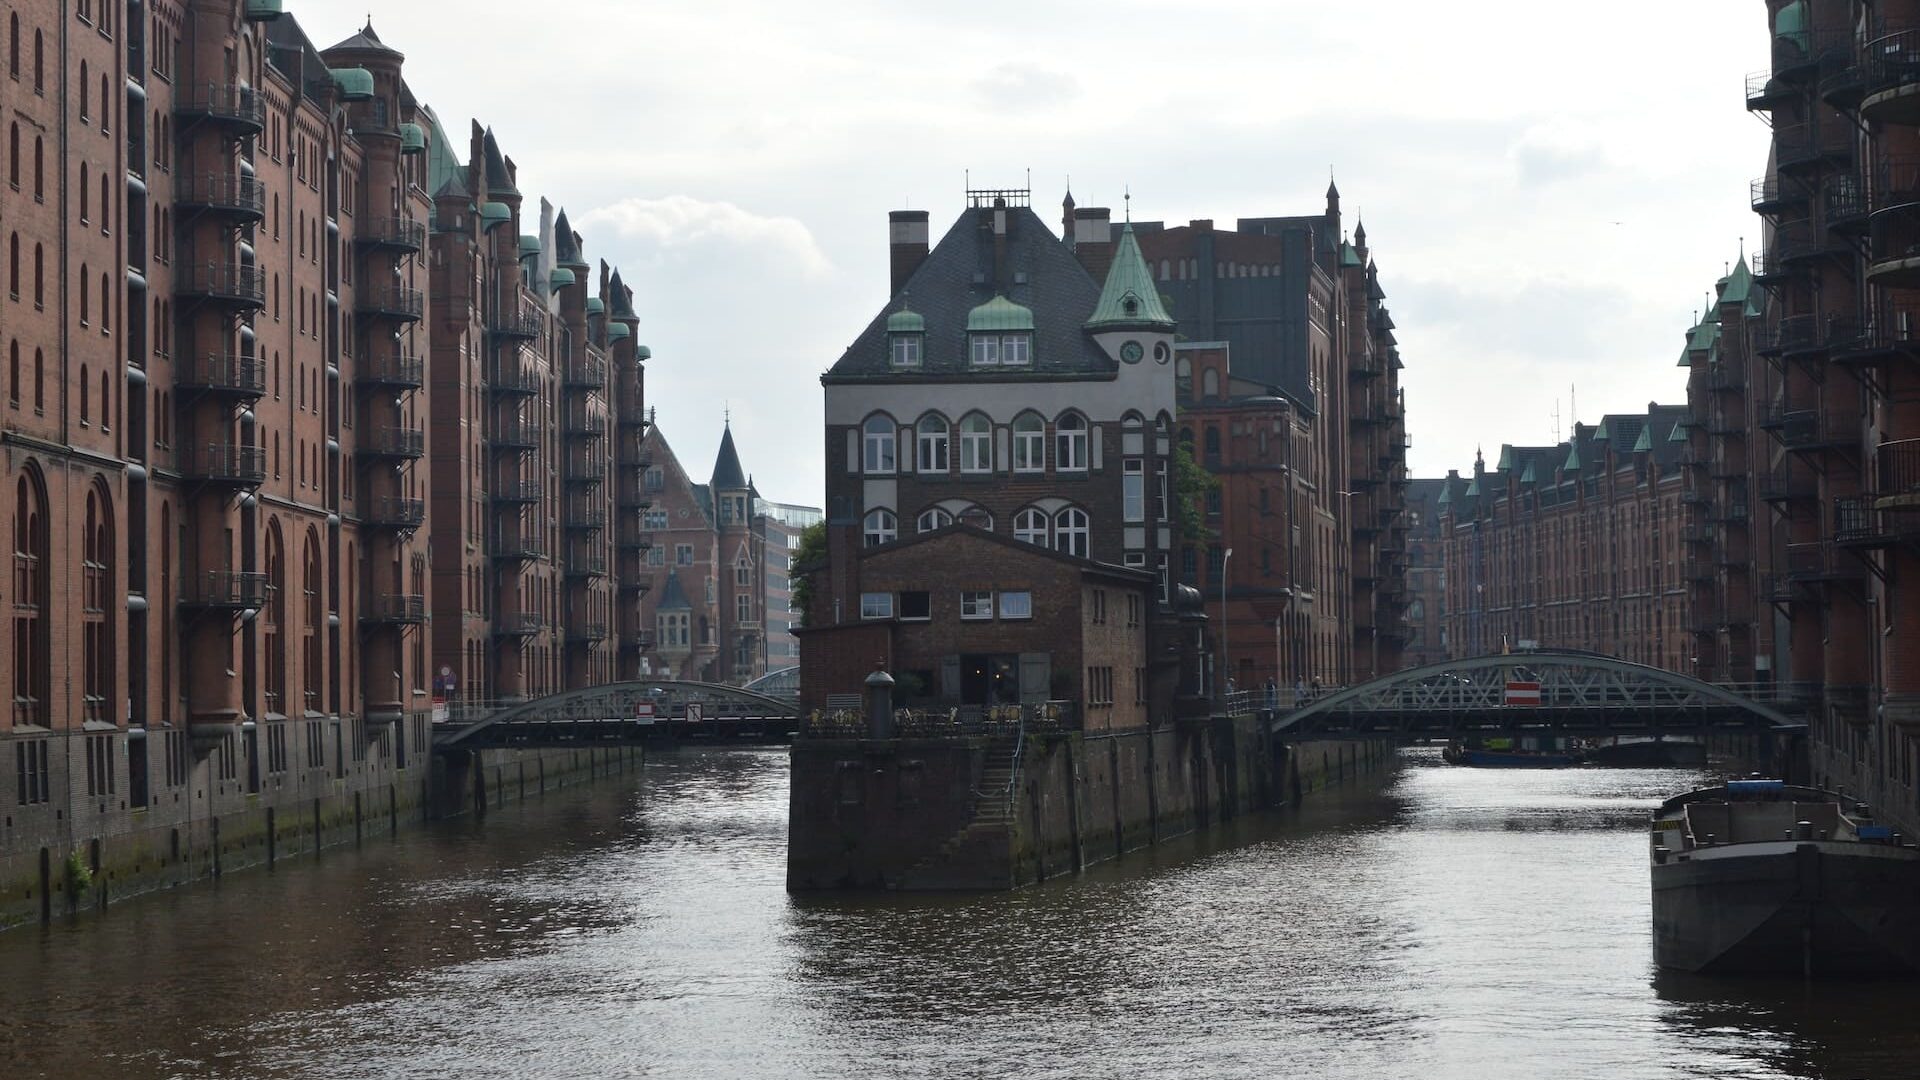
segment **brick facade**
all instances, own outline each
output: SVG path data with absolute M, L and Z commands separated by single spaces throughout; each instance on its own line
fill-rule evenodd
M 517 699 L 638 674 L 644 566 L 610 557 L 637 528 L 644 349 L 633 342 L 638 319 L 616 272 L 591 273 L 565 220 L 523 208 L 510 161 L 476 124 L 462 153 L 402 76 L 404 57 L 367 29 L 324 51 L 274 5 L 212 0 L 56 4 L 29 0 L 0 19 L 0 55 L 25 62 L 0 74 L 10 184 L 0 188 L 0 241 L 19 254 L 0 312 L 9 373 L 0 431 L 15 554 L 13 617 L 0 627 L 0 681 L 14 688 L 15 708 L 0 721 L 1 856 L 17 842 L 129 829 L 132 809 L 201 822 L 255 796 L 290 800 L 423 784 L 433 693 L 469 700 Z

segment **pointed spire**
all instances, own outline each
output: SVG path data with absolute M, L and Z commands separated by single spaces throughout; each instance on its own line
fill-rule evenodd
M 578 239 L 571 228 L 566 212 L 563 208 L 558 211 L 554 224 L 555 265 L 564 268 L 571 269 L 583 275 L 591 268 L 583 256 Z
M 487 192 L 490 196 L 509 196 L 517 198 L 520 194 L 507 167 L 494 133 L 490 127 L 485 130 L 483 141 L 483 149 L 485 160 L 485 176 Z
M 710 483 L 715 492 L 746 490 L 748 483 L 731 434 L 730 415 L 723 427 L 723 435 Z
M 1332 167 L 1329 166 L 1329 184 L 1326 194 L 1326 216 L 1331 217 L 1337 217 L 1340 212 L 1340 195 L 1336 185 L 1333 180 Z
M 608 284 L 611 317 L 618 319 L 637 319 L 630 295 L 621 278 L 619 270 L 614 269 Z
M 1130 224 L 1123 228 L 1098 304 L 1085 326 L 1091 331 L 1132 328 L 1153 329 L 1172 332 L 1177 325 L 1165 308 Z

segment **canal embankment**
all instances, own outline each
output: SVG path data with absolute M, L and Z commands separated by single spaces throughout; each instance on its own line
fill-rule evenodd
M 180 783 L 157 788 L 137 807 L 121 793 L 87 794 L 84 777 L 54 773 L 48 786 L 59 798 L 48 813 L 0 817 L 0 930 L 108 909 L 128 898 L 315 856 L 327 849 L 394 837 L 433 819 L 470 813 L 637 771 L 645 757 L 640 747 L 483 751 L 450 759 L 424 750 L 402 758 L 381 755 L 375 745 L 313 768 L 245 775 L 224 765 L 221 750 L 180 761 Z

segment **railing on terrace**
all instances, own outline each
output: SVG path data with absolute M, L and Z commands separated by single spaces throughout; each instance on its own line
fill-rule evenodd
M 1878 475 L 1877 493 L 1883 496 L 1920 496 L 1920 438 L 1882 442 L 1878 449 Z

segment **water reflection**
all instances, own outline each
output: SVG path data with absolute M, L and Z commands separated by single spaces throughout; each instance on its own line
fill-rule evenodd
M 784 887 L 786 764 L 780 752 L 709 752 L 656 758 L 635 784 L 618 781 L 279 869 L 125 904 L 106 919 L 0 936 L 0 1047 L 12 1076 L 419 1077 L 792 1076 L 1320 1076 L 1333 1078 L 1906 1077 L 1920 1058 L 1920 1037 L 1905 1027 L 1920 997 L 1906 985 L 1805 988 L 1655 976 L 1650 960 L 1643 823 L 1659 799 L 1700 779 L 1688 771 L 1502 772 L 1447 768 L 1419 750 L 1386 782 L 1320 797 L 1305 812 L 1254 818 L 1011 895 L 787 897 Z

